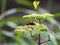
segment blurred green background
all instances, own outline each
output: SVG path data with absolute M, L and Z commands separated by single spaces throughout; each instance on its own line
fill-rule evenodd
M 21 36 L 21 33 L 17 32 L 19 33 L 17 33 L 14 31 L 17 25 L 23 25 L 29 23 L 20 17 L 27 14 L 36 13 L 35 9 L 34 11 L 33 2 L 35 0 L 0 0 L 0 45 L 31 45 L 31 37 L 30 37 L 27 35 L 25 35 Z M 54 36 L 56 38 L 56 42 L 59 43 L 56 45 L 60 45 L 60 0 L 39 0 L 40 2 L 39 6 L 37 10 L 39 10 L 37 12 L 41 14 L 46 13 L 50 13 L 54 15 L 54 18 L 50 19 L 49 18 L 49 22 L 44 22 L 44 24 L 46 24 L 48 28 L 49 29 L 51 29 L 49 30 L 55 33 Z M 41 45 L 55 45 L 51 42 L 53 41 L 50 41 L 48 42 Z M 35 36 L 36 38 L 38 37 L 36 36 Z M 37 45 L 37 43 L 34 44 Z M 48 38 L 44 39 L 45 40 Z M 42 41 L 43 41 L 43 40 L 42 39 Z

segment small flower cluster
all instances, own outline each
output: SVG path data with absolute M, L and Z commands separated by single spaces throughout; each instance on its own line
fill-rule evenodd
M 27 25 L 23 26 L 17 26 L 15 30 L 15 31 L 19 32 L 17 31 L 25 32 L 26 31 L 30 31 L 34 29 L 35 27 L 35 25 Z
M 23 18 L 27 18 L 28 21 L 29 19 L 30 18 L 32 22 L 39 22 L 40 21 L 41 22 L 46 20 L 50 17 L 54 17 L 54 15 L 46 13 L 44 14 L 32 14 L 23 16 Z
M 31 32 L 29 31 L 33 32 L 33 30 L 35 34 L 36 33 L 40 31 L 41 32 L 46 32 L 47 30 L 46 31 L 46 26 L 42 24 L 38 25 L 29 25 L 21 26 L 17 26 L 15 30 L 17 32 Z
M 32 18 L 30 17 L 34 18 L 40 16 L 39 14 L 35 15 L 37 14 L 29 14 L 31 15 L 26 15 L 22 17 L 25 18 Z
M 29 18 L 33 17 L 31 18 L 40 17 L 53 17 L 54 15 L 46 13 L 44 14 L 39 15 L 41 14 L 32 14 L 23 16 L 23 18 Z

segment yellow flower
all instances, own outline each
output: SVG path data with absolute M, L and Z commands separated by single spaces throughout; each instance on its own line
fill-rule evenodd
M 33 4 L 33 5 L 36 10 L 40 2 L 38 1 L 34 1 Z

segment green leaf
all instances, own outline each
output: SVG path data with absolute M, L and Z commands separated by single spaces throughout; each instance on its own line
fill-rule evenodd
M 44 24 L 40 24 L 35 28 L 42 29 L 46 29 L 46 26 Z
M 34 36 L 35 35 L 38 34 L 36 35 L 41 34 L 48 32 L 47 31 L 47 29 L 45 25 L 41 24 L 39 24 L 39 26 L 38 24 L 32 32 Z
M 60 12 L 56 13 L 54 13 L 55 16 L 53 17 L 58 18 L 60 17 Z
M 50 33 L 48 32 L 49 35 L 51 40 L 52 41 L 54 45 L 59 45 L 57 43 L 56 36 L 55 38 L 54 33 Z
M 32 5 L 32 3 L 28 0 L 15 0 L 17 4 L 18 4 L 31 7 Z

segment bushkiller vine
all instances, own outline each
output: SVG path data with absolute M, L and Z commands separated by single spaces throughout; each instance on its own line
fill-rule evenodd
M 35 25 L 29 25 L 31 24 L 27 25 L 25 24 L 24 26 L 20 25 L 22 26 L 17 26 L 15 30 L 17 32 L 24 33 L 28 34 L 26 33 L 29 32 L 32 38 L 32 42 L 34 41 L 34 37 L 33 39 L 34 35 L 38 35 L 39 37 L 39 39 L 37 43 L 39 44 L 37 45 L 40 45 L 46 42 L 50 41 L 50 35 L 48 34 L 49 30 L 48 32 L 46 25 L 45 26 L 42 22 L 46 21 L 47 20 L 49 19 L 47 18 L 54 17 L 54 15 L 46 13 L 44 14 L 36 14 L 32 13 L 34 14 L 26 15 L 22 16 L 23 19 L 26 19 L 30 21 L 29 23 L 33 23 Z M 41 42 L 40 41 L 40 35 L 43 33 L 47 33 L 49 38 L 47 41 Z M 33 4 L 36 11 L 37 6 L 39 5 L 39 1 L 34 1 Z M 32 45 L 35 45 L 33 42 Z
M 29 14 L 31 15 L 26 15 L 21 18 L 25 18 L 26 19 L 27 17 L 27 20 L 30 20 L 30 23 L 34 23 L 34 25 L 27 25 L 21 26 L 17 26 L 15 30 L 16 32 L 20 32 L 24 33 L 29 32 L 32 38 L 33 38 L 34 35 L 39 35 L 39 42 L 38 43 L 39 45 L 48 41 L 50 41 L 50 36 L 48 40 L 41 43 L 40 40 L 40 34 L 45 32 L 46 34 L 48 32 L 47 27 L 41 22 L 43 22 L 49 18 L 49 17 L 53 17 L 53 15 L 51 14 L 40 14 L 42 15 L 36 14 Z

